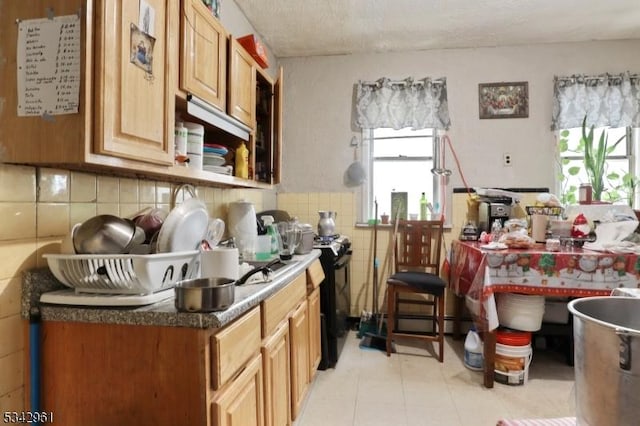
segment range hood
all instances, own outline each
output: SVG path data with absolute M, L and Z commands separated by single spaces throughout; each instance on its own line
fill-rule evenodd
M 249 141 L 249 137 L 251 129 L 240 121 L 226 114 L 199 98 L 191 94 L 187 94 L 187 113 L 211 125 L 228 133 L 245 141 Z

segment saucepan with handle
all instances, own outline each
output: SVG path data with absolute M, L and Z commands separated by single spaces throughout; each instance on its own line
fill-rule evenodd
M 191 279 L 180 281 L 175 285 L 175 306 L 178 311 L 185 312 L 200 312 L 204 313 L 224 310 L 231 306 L 234 302 L 235 294 L 235 286 L 245 284 L 250 277 L 257 273 L 262 272 L 263 276 L 267 279 L 271 270 L 272 263 L 270 263 L 251 270 L 237 280 L 221 277 L 212 277 Z

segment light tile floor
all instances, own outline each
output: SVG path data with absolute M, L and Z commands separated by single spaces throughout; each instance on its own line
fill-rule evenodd
M 574 369 L 566 364 L 564 355 L 558 351 L 534 349 L 528 382 L 519 386 L 510 386 L 496 383 L 491 390 L 484 387 L 482 373 L 464 367 L 464 340 L 456 341 L 450 337 L 446 337 L 444 363 L 438 363 L 431 345 L 419 347 L 408 341 L 399 341 L 396 347 L 397 352 L 388 358 L 383 350 L 361 347 L 356 331 L 351 331 L 336 368 L 318 371 L 295 426 L 369 426 L 382 425 L 493 426 L 502 418 L 515 419 L 575 417 Z

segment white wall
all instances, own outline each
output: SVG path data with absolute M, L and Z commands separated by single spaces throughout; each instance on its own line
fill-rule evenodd
M 467 182 L 472 186 L 503 187 L 553 187 L 553 135 L 550 129 L 554 75 L 589 74 L 601 73 L 640 72 L 640 40 L 626 41 L 552 44 L 515 47 L 416 51 L 412 52 L 281 59 L 285 74 L 284 95 L 284 124 L 283 177 L 279 190 L 286 192 L 348 191 L 342 181 L 344 171 L 353 160 L 353 149 L 349 145 L 353 131 L 351 127 L 353 86 L 358 80 L 372 81 L 384 76 L 394 79 L 432 77 L 447 77 L 449 108 L 452 124 L 449 134 L 459 157 Z M 527 81 L 529 85 L 529 118 L 479 120 L 478 115 L 478 83 Z M 512 153 L 513 167 L 502 167 L 502 152 Z M 454 187 L 462 186 L 460 175 L 455 171 L 451 180 Z M 447 152 L 447 166 L 456 171 L 451 153 Z

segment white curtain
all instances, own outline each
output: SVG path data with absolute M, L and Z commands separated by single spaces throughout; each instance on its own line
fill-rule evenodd
M 417 130 L 427 128 L 448 129 L 450 125 L 447 97 L 446 78 L 435 79 L 425 78 L 415 81 L 411 78 L 394 82 L 388 78 L 382 78 L 374 82 L 359 82 L 356 86 L 354 119 L 356 127 L 363 129 L 388 128 L 399 129 L 408 127 Z
M 554 78 L 554 94 L 551 131 L 581 127 L 586 114 L 588 126 L 601 127 L 608 126 L 615 127 L 640 126 L 640 76 L 628 73 L 622 74 L 606 74 L 594 76 L 578 75 Z

